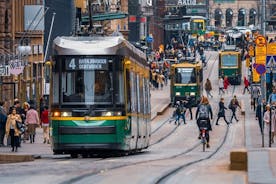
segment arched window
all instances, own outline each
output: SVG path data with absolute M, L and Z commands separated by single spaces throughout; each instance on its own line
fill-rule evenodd
M 225 14 L 226 20 L 225 18 L 226 23 L 226 25 L 225 23 L 226 27 L 232 27 L 233 14 L 233 10 L 229 8 L 229 9 L 226 10 L 226 16 Z
M 237 26 L 245 26 L 245 19 L 246 21 L 245 16 L 246 12 L 244 8 L 240 9 L 239 8 L 238 15 L 238 19 Z
M 256 23 L 256 14 L 257 14 L 256 10 L 252 8 L 251 10 L 250 8 L 249 15 L 249 25 L 255 25 Z
M 215 21 L 215 26 L 217 27 L 221 27 L 222 12 L 220 9 L 217 9 L 216 8 L 214 17 Z

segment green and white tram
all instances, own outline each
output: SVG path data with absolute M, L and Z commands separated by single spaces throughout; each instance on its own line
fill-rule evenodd
M 51 131 L 52 147 L 54 154 L 71 154 L 72 158 L 80 154 L 92 154 L 96 152 L 109 151 L 117 151 L 134 152 L 148 147 L 150 136 L 150 106 L 149 83 L 149 68 L 147 64 L 146 57 L 144 53 L 137 49 L 121 36 L 103 37 L 57 37 L 54 41 L 54 52 L 52 69 L 51 120 Z

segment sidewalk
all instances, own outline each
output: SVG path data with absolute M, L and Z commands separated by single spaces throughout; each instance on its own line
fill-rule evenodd
M 151 89 L 150 93 L 151 95 L 151 120 L 155 118 L 157 115 L 161 114 L 169 107 L 170 103 L 170 81 L 168 81 L 168 85 L 163 87 L 163 89 Z
M 245 142 L 248 155 L 248 183 L 253 184 L 253 183 L 264 184 L 276 184 L 276 143 L 272 144 L 270 149 L 269 146 L 269 138 L 268 134 L 267 127 L 264 128 L 264 147 L 262 147 L 262 137 L 258 123 L 255 119 L 255 113 L 253 110 L 249 110 L 245 115 L 245 132 L 246 142 Z M 245 104 L 245 109 L 250 109 L 250 104 Z
M 11 152 L 11 147 L 0 147 L 0 163 L 20 162 L 29 161 L 33 161 L 34 159 L 43 158 L 53 158 L 62 157 L 59 155 L 53 155 L 52 149 L 50 144 L 43 144 L 43 132 L 42 128 L 37 128 L 36 133 L 36 139 L 34 144 L 30 144 L 27 140 L 26 143 L 21 142 L 22 146 L 18 148 L 18 152 Z M 170 92 L 169 83 L 166 87 L 165 85 L 162 91 L 161 89 L 155 90 L 151 90 L 151 119 L 154 119 L 158 114 L 162 114 L 166 109 L 169 105 L 170 101 L 169 95 L 170 97 Z M 61 156 L 64 157 L 64 155 Z

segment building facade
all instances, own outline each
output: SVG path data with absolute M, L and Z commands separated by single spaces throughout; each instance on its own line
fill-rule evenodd
M 43 90 L 43 72 L 42 68 L 43 54 L 43 29 L 44 21 L 43 17 L 44 11 L 43 0 L 19 0 L 15 1 L 5 0 L 0 0 L 0 55 L 1 60 L 0 60 L 2 71 L 1 76 L 0 99 L 9 102 L 9 105 L 13 103 L 14 98 L 18 98 L 23 101 L 32 100 L 39 100 L 41 94 Z M 34 14 L 30 12 L 38 12 Z

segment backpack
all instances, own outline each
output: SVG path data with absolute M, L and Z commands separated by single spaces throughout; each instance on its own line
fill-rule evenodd
M 202 119 L 208 119 L 209 117 L 208 113 L 208 109 L 207 105 L 200 105 L 199 110 L 199 118 Z

